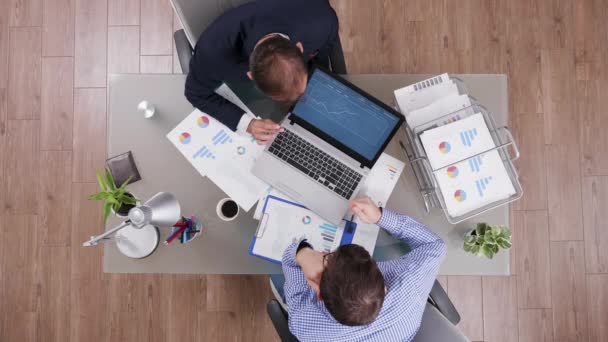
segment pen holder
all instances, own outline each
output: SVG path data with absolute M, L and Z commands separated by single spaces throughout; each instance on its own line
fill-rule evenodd
M 171 230 L 169 236 L 164 243 L 166 245 L 173 243 L 178 243 L 185 244 L 197 238 L 201 235 L 203 227 L 202 222 L 197 222 L 193 216 L 190 218 L 182 218 Z

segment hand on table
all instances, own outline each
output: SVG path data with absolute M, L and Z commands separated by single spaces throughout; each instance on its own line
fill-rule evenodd
M 325 253 L 315 251 L 310 248 L 303 248 L 297 253 L 296 258 L 298 264 L 301 268 L 308 283 L 313 289 L 317 294 L 317 296 L 320 300 L 320 286 L 321 276 L 323 272 L 324 268 L 323 255 L 324 257 Z
M 379 220 L 381 216 L 381 211 L 373 202 L 369 197 L 365 196 L 366 197 L 359 197 L 350 202 L 350 209 L 355 215 L 359 216 L 361 220 L 365 223 L 372 224 L 376 224 Z
M 281 126 L 269 119 L 252 119 L 248 126 L 247 132 L 253 135 L 258 143 L 260 145 L 268 143 L 276 134 L 284 130 Z

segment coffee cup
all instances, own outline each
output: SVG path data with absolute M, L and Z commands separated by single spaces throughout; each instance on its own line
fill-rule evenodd
M 239 211 L 239 206 L 235 201 L 230 198 L 225 198 L 220 200 L 217 205 L 216 210 L 218 217 L 224 221 L 231 221 L 235 219 L 238 215 Z

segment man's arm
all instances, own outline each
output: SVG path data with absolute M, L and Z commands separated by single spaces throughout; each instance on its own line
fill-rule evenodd
M 300 241 L 291 244 L 284 252 L 282 262 L 282 267 L 285 278 L 284 290 L 286 302 L 288 306 L 289 315 L 299 310 L 303 306 L 314 302 L 316 298 L 316 294 L 312 288 L 308 283 L 302 270 L 296 259 L 296 258 Z
M 406 243 L 412 250 L 398 259 L 379 263 L 385 277 L 389 283 L 405 279 L 409 284 L 416 284 L 409 290 L 416 291 L 422 297 L 426 298 L 436 277 L 440 266 L 445 256 L 446 250 L 445 244 L 438 235 L 432 232 L 425 226 L 411 218 L 407 216 L 398 214 L 385 208 L 378 222 L 379 226 L 387 231 L 394 237 Z

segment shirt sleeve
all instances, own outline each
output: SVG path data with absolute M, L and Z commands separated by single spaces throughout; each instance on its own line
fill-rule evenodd
M 284 290 L 286 302 L 288 307 L 288 313 L 291 317 L 292 313 L 297 312 L 304 306 L 307 304 L 314 303 L 316 296 L 313 289 L 308 284 L 300 267 L 296 261 L 296 257 L 297 249 L 301 241 L 301 240 L 292 243 L 284 252 L 282 262 L 282 267 L 285 278 Z
M 236 132 L 241 135 L 245 136 L 250 134 L 247 131 L 248 127 L 250 123 L 254 118 L 250 115 L 246 113 L 244 113 L 241 117 L 237 126 Z
M 415 296 L 421 300 L 426 300 L 446 253 L 445 244 L 441 238 L 422 224 L 407 216 L 398 214 L 388 209 L 384 209 L 378 225 L 396 238 L 404 242 L 411 248 L 410 252 L 397 259 L 378 263 L 384 275 L 388 286 L 398 287 L 405 284 L 404 288 L 415 293 L 407 293 Z

